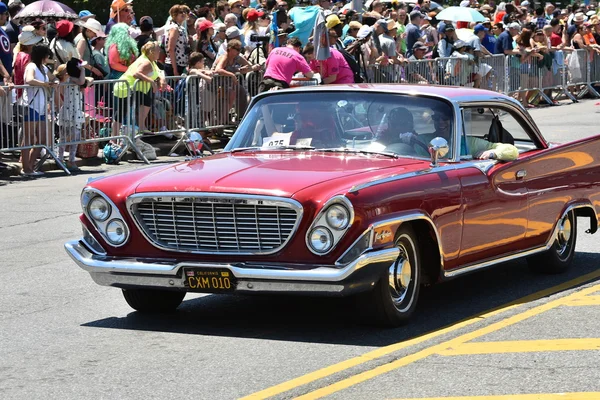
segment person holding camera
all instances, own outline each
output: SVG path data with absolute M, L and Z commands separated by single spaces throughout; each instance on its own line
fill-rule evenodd
M 266 69 L 263 79 L 259 85 L 258 93 L 261 93 L 276 88 L 289 88 L 293 75 L 297 72 L 302 72 L 306 78 L 313 78 L 313 73 L 308 63 L 300 53 L 302 48 L 302 42 L 297 38 L 290 38 L 285 47 L 279 47 L 272 50 L 269 55 L 266 62 Z

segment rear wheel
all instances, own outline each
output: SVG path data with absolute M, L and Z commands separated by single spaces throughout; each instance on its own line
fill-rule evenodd
M 122 289 L 123 295 L 128 304 L 134 309 L 140 312 L 153 313 L 162 313 L 174 311 L 181 303 L 186 294 L 186 292 L 145 289 Z
M 528 258 L 528 264 L 531 270 L 541 273 L 554 274 L 565 272 L 570 266 L 574 257 L 576 242 L 577 220 L 574 211 L 569 211 L 558 223 L 557 227 L 558 231 L 556 239 L 551 248 L 547 251 L 537 255 Z
M 421 278 L 420 255 L 414 232 L 410 227 L 401 227 L 398 234 L 395 244 L 400 253 L 395 262 L 387 269 L 382 272 L 379 280 L 372 290 L 357 297 L 358 304 L 363 314 L 370 322 L 374 322 L 379 325 L 390 326 L 398 326 L 407 322 L 415 311 L 419 292 Z

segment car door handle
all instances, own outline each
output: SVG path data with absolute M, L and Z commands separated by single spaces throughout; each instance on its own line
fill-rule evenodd
M 525 178 L 527 174 L 526 170 L 520 170 L 516 172 L 516 179 L 519 180 Z

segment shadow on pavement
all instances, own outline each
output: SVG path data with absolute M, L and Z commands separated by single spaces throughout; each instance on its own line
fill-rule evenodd
M 167 332 L 187 334 L 276 340 L 366 346 L 383 346 L 413 338 L 458 322 L 468 317 L 473 317 L 531 294 L 560 284 L 596 270 L 600 264 L 600 253 L 577 253 L 573 266 L 569 272 L 561 275 L 538 275 L 529 271 L 525 261 L 507 263 L 492 269 L 456 279 L 452 281 L 422 289 L 417 312 L 411 323 L 401 328 L 387 329 L 362 325 L 357 319 L 353 300 L 344 298 L 316 298 L 281 296 L 240 296 L 210 295 L 185 301 L 174 314 L 150 315 L 133 312 L 124 317 L 113 317 L 86 323 L 81 326 L 104 328 Z

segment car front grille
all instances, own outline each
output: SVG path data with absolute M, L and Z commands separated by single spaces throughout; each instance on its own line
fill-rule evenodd
M 196 253 L 265 254 L 277 252 L 289 241 L 297 227 L 302 215 L 302 209 L 299 203 L 290 199 L 276 198 L 265 196 L 248 196 L 213 194 L 192 194 L 180 194 L 157 195 L 147 194 L 131 196 L 128 200 L 130 212 L 144 235 L 155 246 L 165 250 Z

